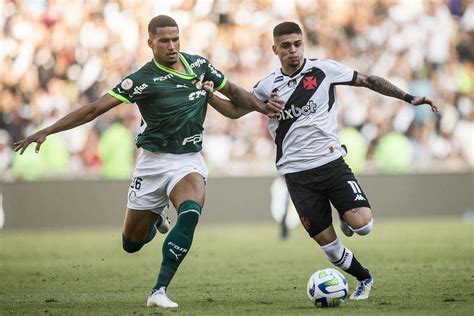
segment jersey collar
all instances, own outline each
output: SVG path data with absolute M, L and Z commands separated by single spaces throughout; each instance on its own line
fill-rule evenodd
M 281 74 L 288 77 L 293 78 L 299 74 L 304 68 L 306 64 L 306 58 L 304 58 L 304 61 L 302 65 L 296 72 L 291 75 L 288 75 L 284 73 L 282 68 L 280 68 L 280 70 Z
M 153 58 L 153 61 L 156 66 L 161 70 L 169 73 L 172 74 L 177 77 L 190 80 L 196 78 L 197 76 L 192 69 L 187 61 L 181 53 L 178 53 L 178 57 L 185 67 L 186 73 L 183 73 L 167 67 L 160 64 Z

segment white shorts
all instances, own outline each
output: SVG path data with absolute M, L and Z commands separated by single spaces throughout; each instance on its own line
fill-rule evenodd
M 208 174 L 207 168 L 201 153 L 174 154 L 166 153 L 155 153 L 142 149 L 140 149 L 128 194 L 128 200 L 127 207 L 131 209 L 152 211 L 159 214 L 169 205 L 169 196 L 175 185 L 188 174 L 193 173 L 200 173 L 206 182 Z

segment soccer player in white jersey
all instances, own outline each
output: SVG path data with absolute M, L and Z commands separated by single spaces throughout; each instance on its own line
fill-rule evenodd
M 277 117 L 269 119 L 269 130 L 277 145 L 276 166 L 280 174 L 284 175 L 293 202 L 298 212 L 302 224 L 310 236 L 319 244 L 330 262 L 355 277 L 358 281 L 356 288 L 349 299 L 362 300 L 368 298 L 373 282 L 373 277 L 354 255 L 338 238 L 332 224 L 331 203 L 335 206 L 341 219 L 341 230 L 346 236 L 370 234 L 373 224 L 371 208 L 367 197 L 351 170 L 342 158 L 346 153 L 337 136 L 337 105 L 335 95 L 336 85 L 349 85 L 369 88 L 376 92 L 405 101 L 415 106 L 425 104 L 430 105 L 433 112 L 438 112 L 437 107 L 427 97 L 416 97 L 406 93 L 388 81 L 378 76 L 362 74 L 335 61 L 304 58 L 304 46 L 301 28 L 294 22 L 283 22 L 275 27 L 273 31 L 274 44 L 272 48 L 280 61 L 282 67 L 274 71 L 255 85 L 252 92 L 259 99 L 263 101 L 279 99 L 286 105 L 283 110 Z M 209 102 L 222 113 L 228 117 L 237 118 L 249 112 L 233 103 L 213 95 Z

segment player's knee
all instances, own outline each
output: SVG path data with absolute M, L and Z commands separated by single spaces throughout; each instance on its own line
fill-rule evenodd
M 133 253 L 138 251 L 143 247 L 144 243 L 136 243 L 129 240 L 122 235 L 122 242 L 123 250 L 129 253 Z
M 357 228 L 352 228 L 353 231 L 357 234 L 362 236 L 364 235 L 368 235 L 371 231 L 373 227 L 373 220 L 374 219 L 370 218 L 371 219 L 364 223 L 366 225 L 361 225 L 361 227 Z

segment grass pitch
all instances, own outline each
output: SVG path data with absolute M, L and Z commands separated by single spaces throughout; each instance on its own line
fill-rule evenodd
M 473 222 L 463 223 L 461 219 L 447 218 L 430 219 L 376 219 L 374 231 L 367 237 L 340 238 L 372 272 L 375 282 L 369 301 L 360 302 L 347 301 L 339 308 L 315 310 L 305 294 L 307 280 L 314 271 L 330 266 L 322 252 L 300 226 L 290 232 L 290 240 L 279 241 L 277 224 L 253 224 L 203 225 L 198 228 L 192 249 L 169 288 L 169 296 L 181 305 L 177 310 L 150 309 L 144 307 L 149 291 L 154 284 L 161 259 L 161 243 L 164 237 L 159 235 L 138 253 L 128 254 L 122 251 L 120 229 L 0 232 L 0 315 L 39 315 L 81 314 L 86 315 L 267 315 L 348 315 L 474 315 L 474 269 Z M 355 279 L 348 276 L 351 293 L 355 285 Z

